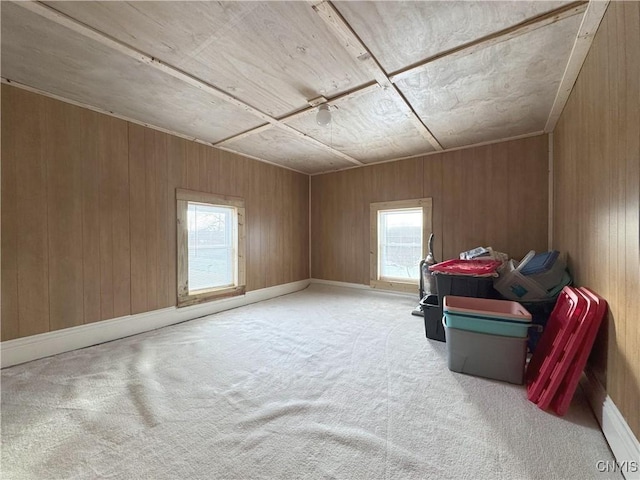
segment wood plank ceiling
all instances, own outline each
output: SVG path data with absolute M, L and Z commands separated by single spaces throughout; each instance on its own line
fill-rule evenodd
M 8 82 L 294 170 L 312 174 L 552 130 L 563 103 L 557 100 L 575 78 L 566 79 L 565 71 L 578 71 L 584 57 L 571 58 L 580 39 L 594 35 L 583 22 L 590 7 L 597 10 L 598 23 L 605 9 L 585 2 L 549 1 L 316 2 L 282 2 L 2 2 L 2 80 Z M 314 121 L 317 108 L 309 103 L 320 96 L 327 100 L 333 121 L 323 128 Z

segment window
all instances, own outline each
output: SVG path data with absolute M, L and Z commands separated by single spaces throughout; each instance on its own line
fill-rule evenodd
M 426 241 L 432 229 L 432 198 L 376 203 L 370 204 L 371 238 L 371 248 L 370 283 L 372 287 L 411 292 L 415 292 L 420 278 L 419 262 L 426 256 Z
M 177 210 L 178 306 L 184 306 L 222 297 L 245 294 L 244 211 L 244 200 L 236 197 L 220 196 L 179 189 L 176 194 L 177 202 Z

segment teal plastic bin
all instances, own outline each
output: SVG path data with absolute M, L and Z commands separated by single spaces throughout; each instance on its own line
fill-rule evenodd
M 514 301 L 452 296 L 446 296 L 443 301 L 443 312 L 448 327 L 460 330 L 511 337 L 527 338 L 532 324 L 532 315 L 521 305 Z

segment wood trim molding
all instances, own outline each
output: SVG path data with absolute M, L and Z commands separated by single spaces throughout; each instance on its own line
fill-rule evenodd
M 330 99 L 325 102 L 328 105 L 336 107 L 347 102 L 355 99 L 363 95 L 369 94 L 381 88 L 379 84 L 375 82 L 371 82 L 344 93 Z M 280 118 L 281 121 L 288 122 L 317 113 L 317 106 L 313 107 L 309 107 Z M 238 138 L 234 136 L 234 140 Z
M 626 480 L 640 480 L 640 443 L 631 430 L 629 426 L 613 401 L 607 393 L 604 387 L 597 379 L 593 372 L 587 369 L 581 381 L 581 385 L 585 393 L 598 422 L 620 468 Z
M 267 164 L 305 175 L 309 175 L 308 173 L 280 164 L 228 148 L 218 143 L 214 143 L 198 138 L 142 121 L 88 104 L 70 99 L 33 87 L 8 79 L 4 77 L 0 77 L 0 83 L 4 84 L 34 93 L 66 103 L 93 111 L 105 115 L 123 120 L 133 124 L 139 125 L 204 145 L 226 151 Z M 256 133 L 272 127 L 268 124 L 261 126 L 232 138 L 247 136 L 252 133 Z
M 177 220 L 177 303 L 179 307 L 183 307 L 231 296 L 244 295 L 246 288 L 246 263 L 245 200 L 239 197 L 212 194 L 179 188 L 176 190 Z M 188 202 L 194 202 L 233 207 L 233 226 L 234 252 L 235 263 L 233 285 L 219 288 L 214 288 L 194 293 L 190 293 L 188 281 L 189 275 L 187 216 Z
M 432 198 L 429 197 L 425 198 L 394 201 L 374 202 L 369 205 L 376 210 L 401 209 L 405 208 L 432 207 Z
M 609 4 L 609 0 L 590 0 L 580 26 L 561 81 L 551 110 L 544 129 L 545 132 L 552 132 L 564 108 L 581 69 L 596 33 Z
M 186 246 L 188 243 L 188 235 L 187 200 L 177 199 L 177 220 L 176 224 L 177 234 L 177 247 L 176 252 L 177 264 L 177 303 L 179 304 L 181 300 L 185 301 L 189 297 L 188 286 L 188 252 Z
M 422 208 L 423 216 L 423 245 L 421 258 L 425 258 L 427 251 L 427 240 L 433 231 L 432 220 L 433 216 L 432 209 L 432 198 L 379 202 L 370 203 L 370 286 L 374 288 L 411 293 L 415 293 L 418 289 L 418 282 L 409 282 L 398 279 L 380 278 L 378 274 L 379 270 L 378 245 L 378 213 L 383 210 L 413 208 Z
M 177 188 L 176 191 L 176 199 L 180 200 L 205 203 L 213 203 L 221 205 L 227 205 L 237 207 L 239 208 L 244 207 L 244 199 L 236 196 L 212 194 L 187 189 Z
M 150 66 L 215 97 L 231 104 L 256 117 L 266 123 L 286 131 L 313 144 L 318 147 L 357 165 L 363 164 L 360 161 L 293 128 L 280 120 L 269 115 L 195 76 L 189 74 L 167 63 L 163 62 L 148 54 L 109 36 L 60 12 L 53 7 L 38 2 L 28 1 L 26 2 L 16 2 L 19 6 L 33 13 L 65 27 L 75 32 L 132 58 L 139 62 Z
M 327 25 L 330 30 L 349 54 L 367 69 L 382 88 L 391 92 L 390 96 L 403 113 L 409 118 L 420 134 L 432 145 L 436 151 L 441 151 L 443 147 L 406 100 L 399 90 L 393 83 L 372 53 L 360 39 L 347 22 L 332 4 L 328 0 L 324 0 L 319 3 L 312 5 L 313 9 Z
M 307 174 L 311 177 L 348 170 L 376 165 L 378 165 L 416 158 L 427 157 L 440 154 L 463 150 L 473 149 L 474 148 L 517 140 L 543 135 L 546 133 L 539 131 L 531 133 L 483 142 L 475 144 L 451 148 L 440 151 L 432 151 L 398 158 L 367 163 L 361 166 L 352 166 L 337 170 L 319 172 L 317 173 Z
M 372 279 L 370 283 L 371 288 L 378 289 L 396 291 L 415 294 L 419 289 L 419 283 L 410 283 L 399 281 L 390 281 L 376 280 Z
M 435 149 L 435 153 L 445 151 L 439 142 L 410 106 L 395 84 L 398 80 L 420 72 L 427 64 L 446 56 L 463 56 L 495 44 L 500 43 L 577 14 L 587 11 L 573 52 L 544 132 L 552 131 L 576 79 L 571 79 L 570 71 L 577 74 L 584 58 L 579 59 L 581 50 L 585 56 L 597 25 L 592 30 L 588 28 L 601 11 L 600 20 L 609 1 L 591 0 L 588 10 L 586 1 L 577 1 L 509 28 L 429 58 L 407 68 L 388 74 L 384 71 L 375 58 L 331 3 L 326 0 L 311 0 L 312 7 L 327 24 L 330 30 L 340 39 L 348 51 L 368 68 L 379 86 L 392 92 L 391 97 L 414 124 L 418 130 Z M 58 11 L 54 7 L 37 2 L 17 2 L 16 4 L 34 13 L 161 71 L 233 105 L 262 120 L 263 124 L 232 137 L 214 143 L 179 133 L 58 96 L 3 78 L 3 83 L 10 84 L 63 101 L 197 142 L 300 173 L 306 173 L 249 155 L 228 146 L 229 142 L 249 136 L 271 128 L 279 128 L 357 166 L 366 165 L 360 161 L 291 127 L 286 122 L 312 112 L 314 108 L 307 108 L 281 118 L 275 118 L 259 110 L 228 93 L 206 82 L 131 46 L 110 37 Z M 369 83 L 327 101 L 332 104 L 370 91 L 373 84 Z M 413 157 L 401 157 L 390 161 L 405 159 Z
M 553 144 L 553 133 L 549 133 L 548 138 L 548 190 L 548 244 L 547 246 L 549 250 L 553 250 L 553 245 L 554 241 L 553 236 L 554 208 L 554 167 Z
M 484 49 L 512 39 L 578 14 L 584 13 L 588 6 L 586 1 L 576 1 L 552 11 L 524 21 L 518 24 L 472 41 L 428 58 L 415 64 L 394 72 L 389 75 L 390 82 L 395 83 L 406 78 L 420 73 L 425 70 L 430 63 L 445 57 L 451 58 L 462 57 L 470 55 Z
M 215 300 L 241 295 L 245 295 L 246 289 L 245 284 L 240 286 L 237 286 L 225 288 L 213 289 L 197 294 L 187 295 L 182 297 L 178 296 L 178 307 L 180 308 L 188 306 L 201 304 Z

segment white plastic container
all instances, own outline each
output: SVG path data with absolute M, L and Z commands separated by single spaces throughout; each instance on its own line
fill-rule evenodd
M 529 260 L 535 256 L 535 251 L 530 251 L 520 263 L 515 267 L 512 260 L 506 262 L 498 271 L 499 277 L 494 280 L 494 288 L 507 299 L 517 301 L 526 301 L 539 300 L 548 298 L 548 291 L 536 281 L 521 274 L 520 270 L 526 265 Z
M 525 267 L 520 272 L 529 279 L 534 281 L 547 290 L 550 290 L 560 284 L 566 269 L 566 262 L 564 256 L 555 251 L 539 253 L 527 263 Z

